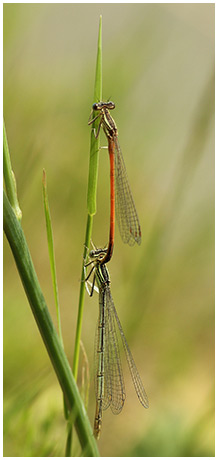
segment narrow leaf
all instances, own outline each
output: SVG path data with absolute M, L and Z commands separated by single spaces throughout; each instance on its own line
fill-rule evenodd
M 46 173 L 44 169 L 43 171 L 43 196 L 45 216 L 46 221 L 47 237 L 49 256 L 51 272 L 53 288 L 56 308 L 57 320 L 58 324 L 59 336 L 62 344 L 63 346 L 63 341 L 61 329 L 60 309 L 59 304 L 58 287 L 57 283 L 56 270 L 54 250 L 53 235 L 52 228 L 50 211 L 49 206 L 47 189 L 46 178 Z

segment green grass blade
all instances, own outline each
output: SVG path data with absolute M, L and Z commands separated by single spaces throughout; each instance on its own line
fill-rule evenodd
M 100 139 L 100 135 L 97 140 L 94 135 L 94 128 L 96 129 L 98 123 L 98 119 L 92 124 L 91 135 L 91 142 L 90 153 L 89 168 L 88 189 L 87 200 L 87 204 L 88 212 L 91 216 L 96 214 L 96 203 L 97 187 L 98 167 L 99 153 Z M 100 15 L 99 28 L 98 45 L 96 65 L 96 70 L 94 92 L 94 98 L 93 103 L 102 100 L 102 18 Z
M 79 358 L 80 346 L 80 340 L 82 327 L 82 323 L 84 304 L 85 290 L 84 261 L 86 260 L 88 253 L 88 248 L 90 243 L 92 228 L 93 217 L 88 214 L 85 241 L 83 258 L 82 265 L 80 288 L 79 302 L 78 311 L 76 331 L 75 344 L 72 371 L 76 382 L 78 373 Z M 68 424 L 68 431 L 66 447 L 66 456 L 70 456 L 72 439 L 72 423 L 71 426 L 71 430 Z
M 50 264 L 52 281 L 53 287 L 54 295 L 56 310 L 59 335 L 61 343 L 64 349 L 64 346 L 61 328 L 60 306 L 59 303 L 58 288 L 56 272 L 55 256 L 54 251 L 53 233 L 52 228 L 51 217 L 48 198 L 47 186 L 46 177 L 46 173 L 43 169 L 43 178 L 42 182 L 43 186 L 43 197 L 45 216 L 46 222 L 47 238 Z M 66 399 L 63 394 L 63 399 L 64 415 L 66 420 L 68 420 L 69 411 L 67 405 Z
M 49 206 L 47 189 L 46 178 L 46 173 L 44 169 L 43 172 L 43 195 L 44 207 L 46 223 L 47 237 L 49 256 L 51 272 L 54 295 L 57 317 L 59 336 L 63 347 L 63 340 L 62 335 L 61 328 L 60 309 L 59 304 L 58 289 L 56 273 L 55 257 L 54 252 L 53 235 L 52 228 L 50 211 Z
M 82 352 L 83 357 L 82 362 L 82 376 L 81 381 L 82 379 L 81 388 L 81 395 L 86 409 L 86 411 L 88 407 L 89 395 L 90 383 L 90 379 L 89 364 L 88 359 L 84 345 L 82 341 L 81 340 L 80 344 Z
M 87 209 L 88 213 L 87 218 L 86 231 L 82 264 L 80 290 L 78 312 L 76 331 L 75 343 L 72 369 L 75 380 L 77 380 L 79 360 L 80 344 L 82 325 L 83 312 L 84 308 L 85 286 L 84 262 L 87 258 L 89 250 L 93 223 L 93 217 L 96 212 L 97 181 L 98 173 L 99 149 L 100 138 L 96 139 L 94 135 L 93 129 L 91 130 L 90 153 L 88 184 L 87 201 Z M 94 92 L 94 99 L 93 103 L 102 99 L 102 16 L 100 16 L 99 25 L 98 45 L 96 65 L 96 70 Z M 66 449 L 66 455 L 69 456 L 72 440 L 72 431 L 69 426 Z M 93 128 L 95 128 L 97 123 L 95 121 Z
M 76 380 L 77 379 L 79 358 L 80 342 L 81 333 L 85 291 L 84 272 L 84 262 L 87 258 L 89 249 L 93 222 L 93 216 L 96 212 L 97 177 L 98 171 L 99 143 L 99 139 L 96 139 L 92 129 L 91 134 L 91 143 L 90 152 L 89 173 L 88 186 L 87 205 L 88 211 L 85 240 L 81 274 L 80 294 L 79 301 L 77 324 L 76 333 L 73 363 L 73 374 Z M 95 100 L 101 100 L 102 96 L 102 18 L 100 15 L 99 29 L 97 58 L 95 84 L 94 94 Z
M 88 214 L 85 241 L 83 258 L 82 263 L 81 279 L 80 286 L 79 304 L 78 311 L 77 324 L 76 331 L 75 346 L 74 350 L 73 367 L 73 374 L 75 378 L 75 380 L 77 380 L 78 370 L 79 356 L 80 346 L 80 341 L 82 325 L 83 311 L 84 307 L 85 285 L 84 262 L 87 258 L 88 253 L 88 249 L 90 242 L 92 230 L 93 217 Z
M 15 214 L 16 215 L 18 220 L 22 220 L 22 212 L 19 206 L 17 195 L 16 185 L 16 181 L 15 176 L 12 169 L 7 138 L 5 125 L 3 122 L 3 169 L 5 186 L 8 198 L 11 205 L 14 210 Z
M 71 457 L 71 451 L 73 435 L 72 426 L 72 422 L 70 421 L 68 421 L 67 428 L 67 439 L 65 451 L 65 457 Z
M 74 414 L 75 422 L 75 426 L 83 452 L 87 456 L 99 456 L 99 454 L 89 421 L 75 381 L 72 374 L 68 361 L 49 313 L 33 264 L 22 228 L 12 208 L 5 192 L 4 191 L 3 202 L 3 213 L 4 231 L 8 240 L 28 299 L 42 337 L 48 352 L 51 361 L 68 404 L 69 410 Z

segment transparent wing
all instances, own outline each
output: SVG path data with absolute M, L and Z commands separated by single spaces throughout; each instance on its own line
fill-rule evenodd
M 141 240 L 141 230 L 139 220 L 129 184 L 128 178 L 124 161 L 118 140 L 116 136 L 114 136 L 115 150 L 115 166 L 116 188 L 116 215 L 118 223 L 121 236 L 124 243 L 128 243 L 131 247 L 136 241 L 140 246 Z
M 126 340 L 120 321 L 117 312 L 113 303 L 112 301 L 111 306 L 111 307 L 113 311 L 113 316 L 115 317 L 116 321 L 121 337 L 126 356 L 132 378 L 136 393 L 140 402 L 143 406 L 143 407 L 148 408 L 149 406 L 149 401 L 139 374 L 132 355 Z
M 116 326 L 114 316 L 114 309 L 113 300 L 110 291 L 109 287 L 106 287 L 106 302 L 105 309 L 106 307 L 105 322 L 105 360 L 104 364 L 105 374 L 105 387 L 107 388 L 106 392 L 109 397 L 111 411 L 115 414 L 119 414 L 123 407 L 126 396 L 125 392 L 125 388 L 123 375 L 120 357 L 118 340 L 116 330 Z

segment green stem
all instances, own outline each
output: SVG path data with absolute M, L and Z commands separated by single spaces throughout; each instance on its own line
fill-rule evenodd
M 29 251 L 25 237 L 20 223 L 17 219 L 7 197 L 4 191 L 3 204 L 4 230 L 12 251 L 22 282 L 40 332 L 66 399 L 69 409 L 74 416 L 75 422 L 75 426 L 82 449 L 85 456 L 100 456 L 93 436 L 91 427 L 82 401 L 68 362 L 59 338 L 52 321 L 43 295 L 38 280 Z
M 99 155 L 100 135 L 97 140 L 94 135 L 94 131 L 98 125 L 98 119 L 92 124 L 91 137 L 90 155 L 89 162 L 89 174 L 88 183 L 87 202 L 87 206 L 88 212 L 91 216 L 96 214 L 96 205 L 97 189 L 98 167 Z M 94 91 L 94 103 L 102 100 L 102 18 L 100 15 L 99 30 L 98 45 L 96 65 L 96 69 Z
M 4 121 L 3 123 L 3 169 L 5 186 L 8 198 L 11 205 L 14 210 L 16 216 L 18 220 L 21 220 L 22 216 L 22 214 L 21 210 L 19 206 L 17 195 L 16 184 L 15 176 L 12 169 L 7 138 L 5 126 Z
M 91 235 L 92 233 L 93 217 L 96 212 L 97 179 L 98 175 L 99 144 L 100 140 L 96 139 L 92 129 L 91 134 L 91 144 L 90 151 L 89 172 L 88 186 L 87 199 L 87 205 L 88 211 L 86 231 L 85 244 L 82 265 L 82 269 L 79 300 L 78 313 L 74 353 L 73 362 L 73 374 L 77 380 L 79 359 L 80 342 L 84 304 L 85 285 L 84 278 L 84 261 L 86 261 L 90 245 Z M 98 45 L 96 68 L 94 95 L 94 102 L 102 99 L 102 17 L 100 16 L 99 28 Z
M 83 258 L 82 265 L 81 279 L 80 290 L 79 302 L 77 322 L 76 333 L 74 353 L 73 366 L 73 373 L 75 380 L 77 380 L 78 370 L 79 357 L 80 343 L 81 332 L 82 326 L 82 322 L 84 306 L 85 284 L 84 262 L 87 258 L 87 255 L 91 237 L 93 220 L 93 217 L 88 214 L 87 220 L 86 233 Z
M 72 438 L 73 437 L 72 424 L 72 423 L 73 422 L 69 421 L 67 423 L 67 440 L 66 444 L 65 457 L 71 457 Z
M 59 303 L 58 288 L 56 272 L 55 256 L 54 251 L 53 233 L 52 228 L 50 211 L 48 197 L 46 178 L 46 173 L 43 168 L 43 196 L 45 216 L 46 221 L 47 239 L 48 245 L 49 257 L 51 273 L 54 295 L 56 310 L 58 326 L 59 336 L 63 347 L 63 339 L 62 334 L 61 327 L 60 308 Z

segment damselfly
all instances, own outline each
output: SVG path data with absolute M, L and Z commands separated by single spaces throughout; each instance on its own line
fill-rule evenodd
M 98 250 L 90 252 L 94 269 L 92 269 L 86 280 L 87 280 L 92 272 L 94 272 L 91 296 L 93 292 L 95 280 L 97 282 L 99 293 L 99 316 L 96 330 L 95 345 L 95 382 L 96 404 L 96 409 L 94 425 L 94 434 L 97 439 L 99 438 L 102 424 L 102 414 L 109 406 L 114 414 L 119 414 L 123 407 L 125 401 L 126 395 L 119 348 L 118 333 L 121 338 L 135 390 L 139 400 L 143 407 L 148 408 L 149 406 L 148 398 L 124 334 L 111 294 L 109 273 L 106 265 L 101 263 L 105 255 L 105 250 Z
M 102 126 L 108 141 L 108 148 L 110 160 L 110 175 L 111 197 L 111 207 L 110 228 L 110 232 L 108 250 L 102 263 L 105 263 L 109 261 L 112 255 L 114 242 L 114 224 L 115 220 L 114 203 L 114 199 L 116 202 L 116 215 L 121 236 L 125 244 L 133 245 L 136 241 L 139 245 L 141 242 L 141 229 L 135 205 L 130 188 L 125 165 L 118 139 L 118 131 L 115 123 L 109 111 L 115 108 L 115 104 L 112 101 L 108 102 L 100 102 L 93 104 L 91 116 L 94 111 L 100 112 L 89 121 L 89 126 L 98 118 L 100 119 L 96 135 L 98 138 L 101 126 Z M 116 187 L 114 184 L 114 176 L 116 179 Z

